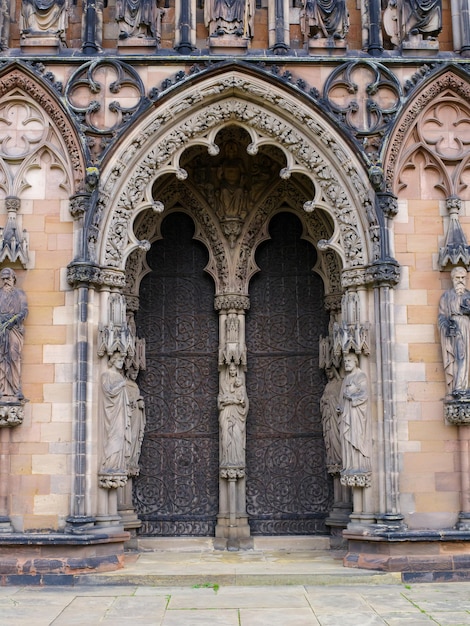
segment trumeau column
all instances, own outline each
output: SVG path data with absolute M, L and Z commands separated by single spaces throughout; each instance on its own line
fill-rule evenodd
M 235 294 L 216 296 L 215 307 L 219 312 L 219 391 L 218 398 L 219 420 L 219 510 L 217 518 L 214 546 L 218 549 L 239 550 L 253 547 L 246 509 L 246 423 L 249 405 L 246 389 L 245 374 L 247 364 L 245 340 L 245 311 L 249 309 L 249 297 Z

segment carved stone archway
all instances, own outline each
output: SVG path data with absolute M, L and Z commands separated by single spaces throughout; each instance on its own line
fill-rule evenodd
M 301 216 L 305 238 L 311 240 L 320 255 L 315 269 L 323 278 L 331 329 L 336 322 L 347 336 L 350 328 L 366 327 L 365 321 L 373 323 L 368 286 L 393 285 L 397 278 L 396 265 L 387 255 L 388 247 L 382 240 L 386 230 L 376 215 L 374 194 L 365 171 L 332 126 L 287 88 L 267 84 L 261 77 L 236 69 L 212 76 L 169 96 L 155 112 L 143 119 L 101 175 L 99 195 L 94 212 L 88 216 L 84 225 L 83 256 L 102 290 L 102 307 L 106 301 L 106 294 L 115 291 L 125 294 L 129 313 L 138 309 L 140 279 L 145 273 L 143 254 L 152 238 L 158 237 L 158 224 L 162 216 L 173 210 L 183 210 L 195 217 L 195 238 L 204 242 L 210 255 L 206 270 L 213 278 L 215 286 L 215 307 L 219 314 L 219 370 L 221 378 L 231 365 L 237 368 L 236 376 L 241 380 L 247 366 L 244 326 L 245 313 L 249 307 L 249 281 L 257 269 L 254 255 L 256 247 L 267 235 L 267 216 L 284 206 Z M 184 184 L 192 175 L 187 150 L 195 150 L 209 158 L 224 159 L 220 149 L 228 141 L 221 141 L 219 133 L 229 133 L 238 128 L 245 138 L 242 147 L 245 161 L 275 149 L 280 164 L 269 193 L 230 224 L 197 186 Z M 249 543 L 249 533 L 244 506 L 244 467 L 242 462 L 220 467 L 220 510 L 217 536 L 222 545 Z M 383 514 L 396 509 L 392 488 L 390 498 L 379 497 L 378 492 L 387 488 L 380 480 L 360 511 L 371 521 L 374 509 Z M 303 189 L 293 206 L 289 204 L 294 196 L 288 187 L 292 186 Z M 366 341 L 358 347 L 359 353 L 370 344 Z M 353 300 L 354 306 L 344 305 Z

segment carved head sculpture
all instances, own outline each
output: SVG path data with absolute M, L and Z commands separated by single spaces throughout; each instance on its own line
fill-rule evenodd
M 358 358 L 356 354 L 352 352 L 350 352 L 344 356 L 344 368 L 346 372 L 350 372 L 355 370 L 354 369 L 358 367 L 359 363 L 359 362 Z
M 16 275 L 13 269 L 11 268 L 4 268 L 0 273 L 0 278 L 3 282 L 5 287 L 6 286 L 13 287 L 16 282 Z
M 451 277 L 454 288 L 457 294 L 461 295 L 465 292 L 466 288 L 467 276 L 467 270 L 462 267 L 454 267 L 451 272 Z
M 108 367 L 114 367 L 119 370 L 123 369 L 125 359 L 125 355 L 119 351 L 115 351 L 110 357 L 108 363 Z

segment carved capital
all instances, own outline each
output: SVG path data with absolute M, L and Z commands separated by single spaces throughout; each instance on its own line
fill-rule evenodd
M 91 193 L 85 192 L 80 192 L 70 197 L 69 211 L 74 220 L 77 220 L 83 217 L 90 208 L 91 198 Z
M 398 206 L 397 197 L 393 193 L 389 192 L 377 192 L 377 197 L 379 206 L 382 211 L 387 218 L 391 219 L 397 215 L 398 211 Z
M 342 294 L 336 293 L 337 294 L 332 294 L 325 296 L 324 305 L 326 310 L 332 312 L 340 312 L 342 303 Z
M 245 468 L 220 468 L 220 477 L 225 479 L 232 480 L 240 479 L 245 477 Z
M 120 270 L 106 268 L 101 270 L 101 280 L 102 284 L 112 287 L 117 287 L 121 288 L 125 287 L 126 283 L 125 275 L 124 271 Z
M 99 474 L 99 484 L 101 488 L 108 489 L 116 489 L 120 487 L 124 487 L 126 485 L 128 478 L 127 474 L 109 473 L 104 472 Z
M 5 198 L 5 207 L 8 213 L 9 212 L 15 212 L 15 213 L 19 211 L 21 204 L 21 199 L 15 196 L 9 196 Z
M 448 400 L 444 402 L 444 407 L 445 419 L 449 424 L 461 426 L 464 425 L 470 425 L 470 400 Z
M 340 479 L 340 483 L 344 486 L 354 487 L 365 488 L 371 487 L 371 472 L 366 472 L 362 473 L 354 473 L 342 474 Z
M 365 268 L 355 268 L 342 271 L 341 282 L 343 288 L 345 289 L 353 287 L 357 287 L 366 285 L 368 281 Z
M 91 287 L 96 287 L 102 284 L 101 275 L 101 269 L 94 264 L 83 262 L 72 262 L 67 268 L 67 282 L 74 287 L 76 287 L 84 283 Z
M 366 282 L 375 286 L 388 286 L 393 287 L 399 284 L 401 272 L 398 262 L 391 258 L 390 260 L 377 262 L 367 268 L 366 273 Z
M 0 427 L 13 427 L 19 425 L 23 422 L 24 416 L 24 407 L 25 401 L 19 401 L 21 402 L 1 403 L 0 401 Z
M 239 294 L 224 294 L 215 297 L 214 307 L 216 311 L 229 310 L 244 311 L 249 310 L 250 306 L 250 301 L 248 296 L 244 296 Z

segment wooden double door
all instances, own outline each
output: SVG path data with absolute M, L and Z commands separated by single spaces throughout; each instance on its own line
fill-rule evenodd
M 219 434 L 217 405 L 218 383 L 218 321 L 214 306 L 214 286 L 212 278 L 204 270 L 209 258 L 205 246 L 193 239 L 194 223 L 186 213 L 169 214 L 162 223 L 161 238 L 153 244 L 146 258 L 151 271 L 141 281 L 139 311 L 136 317 L 138 335 L 145 338 L 147 364 L 138 381 L 146 403 L 147 423 L 140 461 L 140 474 L 134 481 L 134 506 L 142 522 L 141 534 L 155 536 L 213 536 L 218 512 L 218 476 Z M 326 469 L 319 403 L 325 382 L 318 366 L 319 335 L 326 335 L 328 321 L 323 302 L 322 280 L 312 271 L 316 260 L 315 247 L 301 238 L 301 223 L 295 215 L 284 211 L 272 217 L 269 228 L 270 239 L 258 246 L 256 261 L 260 269 L 250 282 L 250 308 L 246 317 L 246 339 L 248 358 L 246 382 L 250 405 L 247 423 L 246 471 L 247 509 L 252 534 L 264 536 L 326 533 L 325 520 L 332 503 L 332 487 Z

